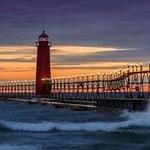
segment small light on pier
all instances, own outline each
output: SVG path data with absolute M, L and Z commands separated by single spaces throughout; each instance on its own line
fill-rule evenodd
M 41 78 L 41 81 L 45 81 L 46 79 L 45 78 Z
M 143 64 L 141 62 L 140 64 L 140 72 L 142 72 L 143 68 Z

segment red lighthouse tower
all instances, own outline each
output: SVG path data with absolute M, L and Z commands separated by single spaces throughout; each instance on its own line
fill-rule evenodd
M 45 85 L 43 80 L 41 79 L 47 78 L 51 78 L 51 72 L 50 68 L 51 70 L 50 63 L 50 48 L 51 44 L 50 46 L 48 39 L 49 38 L 47 34 L 46 35 L 44 30 L 43 33 L 39 36 L 39 40 L 36 44 L 37 48 L 37 55 L 36 72 L 36 95 L 48 95 L 50 93 L 50 89 Z

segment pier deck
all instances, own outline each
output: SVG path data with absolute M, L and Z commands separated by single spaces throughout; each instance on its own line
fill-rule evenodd
M 8 98 L 4 100 L 7 101 L 11 101 L 26 102 L 29 104 L 36 104 L 47 105 L 52 106 L 56 108 L 70 108 L 74 110 L 83 111 L 91 111 L 108 112 L 114 112 L 123 110 L 134 111 L 142 111 L 146 110 L 148 105 L 149 101 L 148 99 L 128 99 L 130 98 L 122 99 L 116 99 L 118 98 L 110 99 L 102 99 L 95 101 L 77 100 L 60 100 L 45 98 L 24 99 L 20 98 Z M 5 99 L 0 99 L 3 100 Z

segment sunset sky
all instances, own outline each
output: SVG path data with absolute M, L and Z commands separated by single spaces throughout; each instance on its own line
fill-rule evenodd
M 35 43 L 38 39 L 38 36 L 44 29 L 50 37 L 50 41 L 52 42 L 51 55 L 52 77 L 64 76 L 68 76 L 84 74 L 108 72 L 121 68 L 125 68 L 127 64 L 140 63 L 148 63 L 150 54 L 150 0 L 41 0 L 1 0 L 0 5 L 0 80 L 27 79 L 35 79 L 35 73 L 36 51 Z

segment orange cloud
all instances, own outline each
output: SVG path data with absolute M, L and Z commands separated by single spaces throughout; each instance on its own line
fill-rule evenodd
M 8 80 L 27 79 L 35 79 L 35 71 L 36 63 L 35 65 L 36 59 L 36 47 L 23 45 L 19 45 L 17 46 L 0 46 L 0 67 L 1 71 L 0 76 L 0 80 Z M 128 64 L 125 62 L 100 62 L 102 61 L 96 62 L 82 62 L 79 64 L 63 64 L 57 63 L 57 59 L 54 60 L 56 61 L 51 63 L 52 69 L 52 76 L 70 76 L 74 75 L 74 76 L 82 74 L 87 74 L 101 72 L 99 73 L 106 72 L 111 72 L 113 68 L 114 69 L 122 68 L 126 66 Z M 78 46 L 64 46 L 59 45 L 61 46 L 53 46 L 51 50 L 52 56 L 50 57 L 54 58 L 59 55 L 62 56 L 71 56 L 75 54 L 78 55 L 83 55 L 92 53 L 97 52 L 118 51 L 120 49 L 114 48 L 98 47 Z

